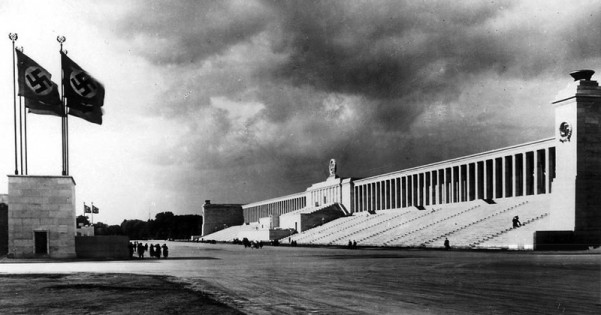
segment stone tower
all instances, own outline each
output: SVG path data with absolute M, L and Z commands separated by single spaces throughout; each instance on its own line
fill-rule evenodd
M 553 184 L 551 211 L 551 229 L 558 231 L 573 231 L 577 234 L 595 237 L 601 230 L 601 89 L 596 81 L 591 80 L 594 70 L 581 70 L 570 73 L 576 82 L 575 90 L 553 103 L 555 107 L 555 138 L 557 169 L 556 179 Z

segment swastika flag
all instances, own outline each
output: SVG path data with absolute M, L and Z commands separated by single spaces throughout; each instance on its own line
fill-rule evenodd
M 17 57 L 18 79 L 19 90 L 18 95 L 25 97 L 25 105 L 33 113 L 41 113 L 59 116 L 63 116 L 64 111 L 62 108 L 62 103 L 59 96 L 57 84 L 51 81 L 51 74 L 33 60 L 17 49 L 16 50 Z
M 99 213 L 99 209 L 93 205 L 92 206 L 92 213 L 97 214 Z
M 84 213 L 92 213 L 91 208 L 88 206 L 84 204 Z
M 61 52 L 62 67 L 63 73 L 64 96 L 67 100 L 67 105 L 70 114 L 96 124 L 102 124 L 102 112 L 101 107 L 103 106 L 105 91 L 102 84 L 78 65 L 65 54 Z

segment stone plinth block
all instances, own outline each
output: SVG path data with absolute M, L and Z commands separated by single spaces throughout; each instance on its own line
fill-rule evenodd
M 8 202 L 8 251 L 9 257 L 22 258 L 42 256 L 53 258 L 76 258 L 75 245 L 76 223 L 75 184 L 73 178 L 69 176 L 28 176 L 8 175 Z

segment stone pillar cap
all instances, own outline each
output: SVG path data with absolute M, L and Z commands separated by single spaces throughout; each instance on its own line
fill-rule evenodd
M 595 72 L 596 71 L 585 69 L 581 70 L 579 70 L 571 72 L 570 75 L 574 78 L 574 82 L 575 81 L 583 80 L 590 81 L 592 76 Z

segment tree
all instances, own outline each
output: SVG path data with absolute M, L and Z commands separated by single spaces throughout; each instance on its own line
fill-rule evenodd
M 80 227 L 80 222 L 81 224 L 81 226 L 86 226 L 90 225 L 90 222 L 88 217 L 83 215 L 80 215 L 76 217 L 76 221 L 77 227 Z
M 149 239 L 148 226 L 148 222 L 143 221 L 139 220 L 124 220 L 121 224 L 121 230 L 123 234 L 129 236 L 130 239 L 134 240 Z

